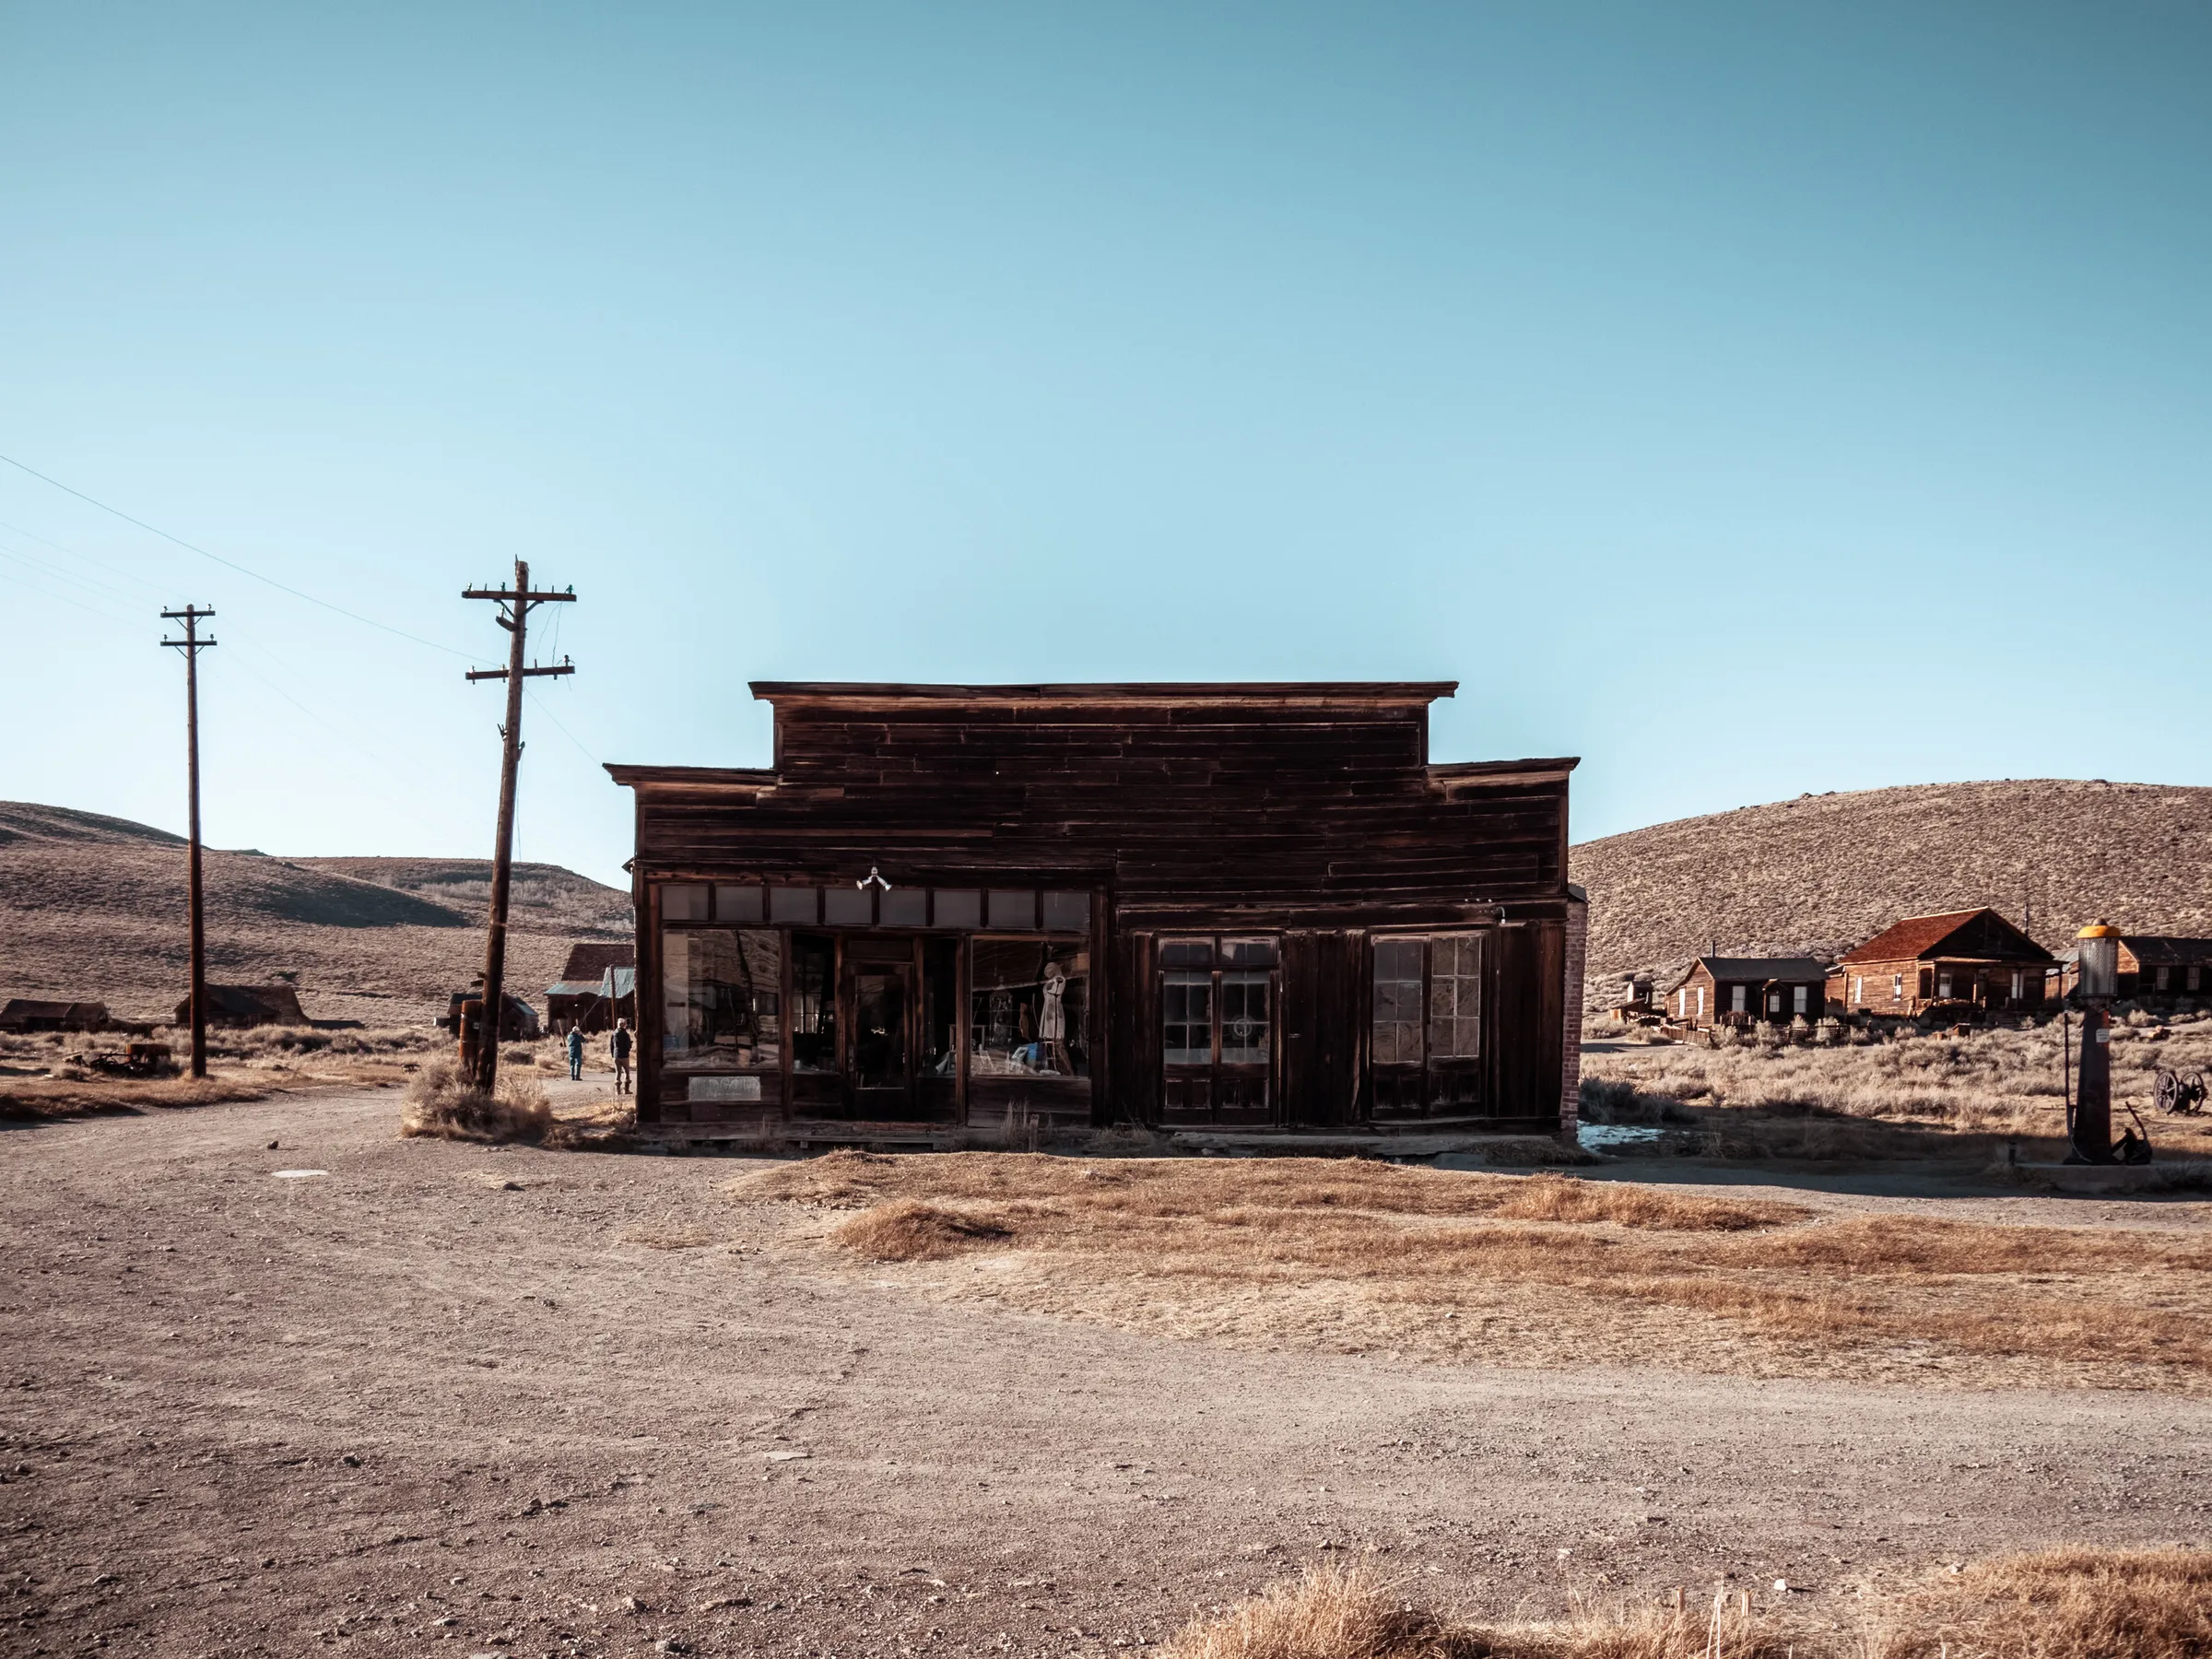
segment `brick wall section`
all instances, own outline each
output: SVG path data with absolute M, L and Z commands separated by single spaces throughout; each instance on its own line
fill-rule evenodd
M 1578 1132 L 1581 1044 L 1584 1003 L 1584 974 L 1587 955 L 1588 903 L 1583 888 L 1570 885 L 1566 929 L 1565 952 L 1565 1012 L 1560 1120 L 1560 1135 L 1571 1139 Z

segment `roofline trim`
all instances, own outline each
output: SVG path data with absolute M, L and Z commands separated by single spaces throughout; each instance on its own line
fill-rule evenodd
M 752 696 L 764 701 L 946 702 L 1044 702 L 1106 703 L 1138 701 L 1215 703 L 1427 702 L 1455 696 L 1459 681 L 1396 682 L 1126 682 L 978 685 L 874 682 L 749 682 Z

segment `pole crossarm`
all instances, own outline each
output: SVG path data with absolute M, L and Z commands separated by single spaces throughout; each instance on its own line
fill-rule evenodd
M 462 595 L 465 599 L 510 602 L 521 601 L 531 604 L 552 602 L 574 602 L 577 596 L 572 589 L 563 592 L 476 589 L 464 590 Z
M 565 659 L 559 665 L 534 665 L 519 670 L 521 677 L 553 677 L 570 675 L 575 672 L 573 665 Z M 516 671 L 506 668 L 489 670 L 467 670 L 464 677 L 470 682 L 488 680 L 504 680 Z

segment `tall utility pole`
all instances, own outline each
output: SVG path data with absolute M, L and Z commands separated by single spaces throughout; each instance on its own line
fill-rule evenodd
M 467 671 L 468 681 L 504 679 L 507 683 L 501 779 L 482 995 L 482 1024 L 478 1053 L 478 1086 L 488 1092 L 496 1086 L 517 773 L 521 750 L 522 695 L 525 677 L 571 675 L 574 667 L 564 659 L 559 665 L 524 665 L 527 616 L 535 604 L 575 601 L 574 592 L 531 592 L 526 561 L 517 559 L 512 590 L 465 589 L 464 598 L 494 601 L 500 605 L 500 625 L 511 632 L 509 665 L 505 669 Z
M 206 1013 L 203 904 L 199 758 L 197 728 L 196 652 L 218 643 L 212 638 L 200 639 L 196 631 L 197 622 L 214 617 L 213 609 L 190 606 L 160 613 L 163 619 L 182 621 L 185 639 L 162 641 L 164 646 L 182 650 L 187 664 L 188 800 L 189 1007 L 191 1033 L 190 1076 L 203 1079 L 206 1074 Z

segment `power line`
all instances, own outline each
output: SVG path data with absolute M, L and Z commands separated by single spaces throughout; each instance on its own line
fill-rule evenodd
M 466 658 L 473 654 L 432 641 L 364 616 L 293 587 L 165 531 L 39 471 L 2 453 L 1 461 L 35 478 L 155 535 L 294 597 L 355 621 L 446 654 Z

